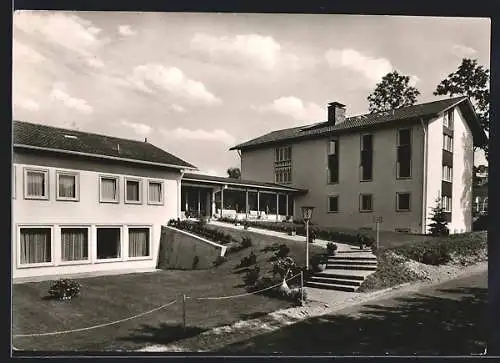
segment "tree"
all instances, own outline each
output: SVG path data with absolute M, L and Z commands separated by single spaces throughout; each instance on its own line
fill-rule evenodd
M 431 217 L 432 223 L 429 224 L 431 236 L 444 236 L 449 234 L 449 230 L 447 226 L 448 222 L 446 218 L 446 214 L 441 202 L 441 198 L 436 199 L 436 206 L 432 210 L 432 215 Z
M 450 74 L 436 86 L 436 90 L 432 93 L 435 95 L 448 95 L 451 97 L 461 95 L 468 96 L 473 104 L 479 119 L 480 124 L 484 131 L 489 132 L 489 100 L 490 96 L 489 85 L 489 70 L 478 64 L 477 59 L 472 59 L 464 58 L 456 71 Z M 481 145 L 480 148 L 484 150 L 486 157 L 488 156 L 488 145 Z
M 401 75 L 396 71 L 386 74 L 378 84 L 372 93 L 366 98 L 369 102 L 369 109 L 370 113 L 396 109 L 402 107 L 413 105 L 417 100 L 417 98 L 420 93 L 415 87 L 410 85 L 410 77 Z
M 241 172 L 239 168 L 235 167 L 232 167 L 227 169 L 227 173 L 230 178 L 240 179 L 241 177 Z

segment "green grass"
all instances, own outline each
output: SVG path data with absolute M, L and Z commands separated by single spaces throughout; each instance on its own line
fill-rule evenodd
M 229 230 L 234 235 L 249 235 L 253 242 L 253 246 L 228 255 L 228 261 L 216 268 L 195 271 L 167 270 L 148 273 L 96 277 L 77 279 L 81 285 L 81 295 L 70 301 L 45 300 L 51 281 L 13 285 L 13 334 L 40 333 L 76 329 L 118 320 L 153 309 L 179 297 L 184 293 L 190 297 L 205 297 L 234 295 L 246 292 L 242 279 L 243 274 L 235 268 L 243 257 L 254 251 L 263 274 L 270 270 L 271 264 L 268 260 L 274 253 L 261 251 L 277 242 L 287 244 L 290 249 L 290 256 L 294 257 L 298 264 L 305 260 L 305 244 L 300 242 L 260 235 L 245 231 Z M 167 344 L 217 326 L 229 324 L 259 314 L 264 314 L 283 308 L 291 307 L 293 303 L 260 295 L 250 295 L 233 299 L 197 301 L 189 298 L 186 305 L 186 318 L 189 329 L 183 332 L 179 325 L 182 321 L 182 306 L 179 302 L 167 308 L 142 317 L 111 326 L 88 331 L 51 336 L 14 338 L 13 345 L 20 350 L 68 351 L 135 350 L 149 344 Z M 322 252 L 323 248 L 311 245 L 311 254 Z

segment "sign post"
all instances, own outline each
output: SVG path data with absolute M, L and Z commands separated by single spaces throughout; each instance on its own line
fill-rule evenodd
M 376 224 L 376 241 L 377 251 L 379 248 L 379 227 L 380 223 L 383 223 L 383 217 L 381 216 L 376 216 L 378 217 L 374 217 L 374 221 Z

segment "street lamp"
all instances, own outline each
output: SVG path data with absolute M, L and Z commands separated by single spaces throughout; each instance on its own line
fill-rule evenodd
M 311 206 L 303 206 L 301 207 L 303 218 L 306 224 L 306 269 L 308 272 L 309 268 L 309 221 L 310 221 L 312 217 L 313 211 L 315 207 Z

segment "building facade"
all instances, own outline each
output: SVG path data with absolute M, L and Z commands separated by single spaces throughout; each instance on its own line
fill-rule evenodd
M 470 101 L 463 96 L 399 109 L 381 113 L 345 118 L 345 105 L 335 102 L 328 105 L 328 121 L 295 128 L 276 131 L 233 147 L 241 153 L 241 170 L 243 178 L 277 183 L 309 191 L 296 198 L 296 213 L 304 205 L 315 206 L 313 221 L 321 225 L 354 228 L 374 228 L 375 217 L 382 217 L 381 229 L 419 233 L 428 231 L 429 220 L 439 198 L 447 213 L 451 233 L 470 231 L 472 222 L 472 184 L 473 146 L 486 142 L 486 136 L 480 127 Z

